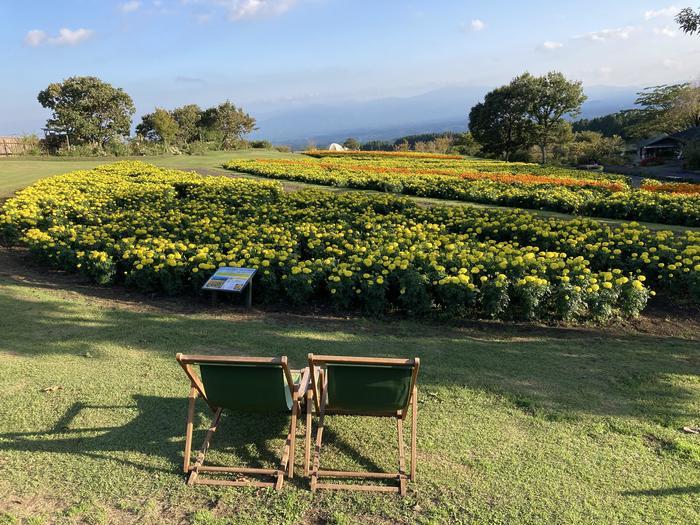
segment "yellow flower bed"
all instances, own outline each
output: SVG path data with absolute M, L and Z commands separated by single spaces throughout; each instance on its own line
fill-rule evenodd
M 257 267 L 256 301 L 317 304 L 375 314 L 397 311 L 416 316 L 434 312 L 476 318 L 525 319 L 577 321 L 635 315 L 644 308 L 650 293 L 647 283 L 679 298 L 699 298 L 700 253 L 697 234 L 674 235 L 670 232 L 652 232 L 633 223 L 617 229 L 588 220 L 566 221 L 536 218 L 522 211 L 502 212 L 447 207 L 421 208 L 402 198 L 385 195 L 336 194 L 314 191 L 285 194 L 276 182 L 210 177 L 153 167 L 139 162 L 124 162 L 41 180 L 8 201 L 0 213 L 0 228 L 6 241 L 26 244 L 37 257 L 59 268 L 84 273 L 103 285 L 120 281 L 136 289 L 174 294 L 195 293 L 218 266 Z

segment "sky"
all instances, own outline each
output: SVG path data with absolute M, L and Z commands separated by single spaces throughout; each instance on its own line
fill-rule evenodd
M 0 0 L 0 47 L 3 51 L 3 80 L 0 84 L 0 135 L 38 132 L 49 113 L 38 104 L 35 95 L 49 84 L 76 75 L 93 75 L 127 91 L 136 102 L 137 116 L 159 107 L 170 108 L 187 103 L 213 105 L 228 99 L 260 116 L 313 103 L 413 95 L 448 86 L 497 86 L 526 70 L 536 74 L 556 69 L 588 86 L 643 86 L 699 79 L 700 70 L 700 37 L 681 34 L 672 17 L 687 4 L 640 0 L 530 0 L 526 1 L 416 0 L 65 0 L 30 1 Z

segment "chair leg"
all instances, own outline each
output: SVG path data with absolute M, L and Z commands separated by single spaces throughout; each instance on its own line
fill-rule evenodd
M 313 393 L 310 389 L 306 394 L 306 414 L 305 437 L 304 466 L 304 475 L 308 477 L 310 468 L 311 435 L 312 431 L 311 427 L 312 425 L 312 415 Z
M 403 423 L 400 414 L 397 418 L 397 431 L 398 439 L 399 461 L 399 481 L 400 495 L 405 497 L 406 493 L 406 486 L 405 465 L 404 448 Z
M 294 474 L 295 452 L 297 419 L 299 411 L 299 402 L 297 398 L 293 402 L 291 422 L 290 439 L 290 448 L 288 464 L 288 468 L 289 478 L 293 480 Z
M 316 487 L 318 480 L 320 460 L 320 453 L 324 428 L 325 408 L 326 402 L 325 397 L 322 397 L 320 408 L 320 412 L 314 454 L 313 468 L 310 487 L 312 492 L 316 492 Z
M 192 386 L 189 397 L 189 401 L 186 426 L 185 442 L 184 461 L 183 467 L 184 473 L 188 473 L 190 465 L 193 429 L 193 425 L 195 406 L 195 402 L 197 395 L 196 387 Z
M 417 452 L 416 448 L 417 434 L 417 418 L 418 414 L 417 407 L 417 387 L 414 387 L 412 395 L 412 410 L 411 433 L 411 451 L 410 480 L 415 483 L 416 477 L 416 472 Z
M 197 456 L 196 462 L 190 471 L 190 475 L 187 482 L 188 485 L 194 484 L 197 477 L 199 469 L 204 462 L 205 456 L 209 448 L 211 439 L 219 424 L 222 413 L 222 408 L 217 408 L 214 419 L 210 427 L 207 432 L 203 445 Z

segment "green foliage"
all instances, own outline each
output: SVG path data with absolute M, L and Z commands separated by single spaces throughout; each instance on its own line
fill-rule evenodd
M 520 84 L 512 83 L 487 93 L 483 102 L 479 103 L 472 108 L 469 115 L 469 129 L 473 137 L 481 146 L 483 153 L 508 161 L 519 151 L 526 150 L 532 143 L 532 123 L 527 119 L 526 114 L 528 106 L 527 94 Z
M 545 165 L 547 148 L 557 135 L 562 133 L 562 128 L 569 126 L 563 119 L 566 116 L 574 117 L 579 114 L 581 106 L 586 99 L 581 81 L 568 81 L 560 72 L 550 72 L 540 77 L 534 77 L 527 72 L 513 81 L 520 91 L 524 92 L 527 103 L 526 110 L 526 116 L 532 124 L 531 130 L 533 142 L 538 145 L 541 151 L 541 163 Z
M 542 164 L 546 163 L 548 146 L 569 129 L 564 119 L 566 115 L 574 117 L 580 112 L 580 108 L 585 99 L 581 82 L 569 81 L 560 72 L 550 72 L 539 78 L 527 73 L 515 78 L 510 84 L 498 88 L 487 94 L 483 102 L 473 107 L 469 116 L 469 128 L 477 142 L 481 145 L 484 153 L 508 160 L 520 151 L 526 150 L 533 145 L 537 145 L 540 149 Z
M 683 32 L 690 34 L 700 33 L 700 10 L 697 12 L 689 7 L 681 10 L 676 17 L 676 21 Z
M 43 107 L 50 109 L 53 113 L 46 126 L 49 133 L 66 134 L 71 145 L 94 144 L 102 146 L 112 139 L 130 135 L 131 118 L 135 110 L 131 97 L 120 88 L 116 88 L 95 77 L 71 77 L 60 83 L 52 83 L 36 97 Z
M 558 151 L 553 152 L 555 159 L 561 162 L 575 165 L 584 164 L 604 164 L 608 165 L 621 164 L 625 150 L 625 141 L 620 137 L 615 135 L 608 137 L 600 133 L 592 131 L 583 131 L 574 133 L 573 140 L 567 142 L 560 147 Z
M 688 169 L 696 170 L 700 170 L 700 141 L 693 141 L 686 145 L 683 149 L 683 156 L 685 167 Z
M 254 149 L 272 149 L 273 145 L 270 141 L 266 140 L 255 140 L 249 142 L 249 146 Z
M 647 88 L 638 93 L 636 104 L 642 108 L 638 110 L 639 121 L 630 128 L 631 135 L 637 138 L 647 138 L 662 134 L 668 134 L 686 130 L 691 127 L 700 125 L 700 87 L 687 83 L 682 84 L 662 85 Z
M 607 137 L 618 136 L 626 140 L 634 138 L 633 127 L 639 124 L 642 117 L 639 110 L 625 110 L 611 114 L 590 119 L 583 119 L 573 122 L 572 126 L 573 132 L 591 131 L 600 133 Z
M 170 145 L 177 137 L 179 130 L 179 126 L 177 122 L 169 112 L 161 108 L 157 108 L 153 114 L 152 120 L 155 133 L 166 146 Z
M 243 140 L 244 135 L 254 130 L 256 122 L 255 119 L 227 100 L 227 101 L 210 110 L 205 111 L 206 119 L 203 115 L 202 122 L 219 135 L 221 149 L 239 149 Z
M 356 151 L 361 149 L 361 145 L 359 141 L 357 139 L 353 138 L 347 138 L 342 144 L 346 149 Z
M 202 112 L 199 106 L 195 104 L 190 104 L 174 109 L 171 113 L 178 126 L 177 140 L 179 144 L 190 144 L 201 139 L 201 131 L 199 126 L 202 116 Z

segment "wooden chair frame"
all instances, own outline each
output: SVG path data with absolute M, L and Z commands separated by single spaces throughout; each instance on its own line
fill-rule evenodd
M 176 359 L 183 369 L 191 382 L 186 426 L 183 470 L 187 476 L 187 485 L 199 484 L 233 486 L 272 487 L 277 490 L 282 489 L 285 473 L 291 480 L 294 475 L 294 465 L 297 417 L 301 410 L 300 403 L 305 397 L 308 386 L 309 373 L 307 368 L 301 370 L 301 381 L 295 386 L 286 357 L 270 358 L 220 356 L 198 355 L 185 355 L 178 353 Z M 292 400 L 290 428 L 280 458 L 279 469 L 210 466 L 204 464 L 205 455 L 209 448 L 211 440 L 218 427 L 223 409 L 212 404 L 207 398 L 205 388 L 200 378 L 193 369 L 194 364 L 276 364 L 281 365 L 289 387 Z M 207 432 L 202 446 L 193 463 L 191 461 L 193 428 L 196 398 L 201 396 L 214 413 L 213 420 Z M 199 475 L 206 472 L 225 474 L 242 474 L 272 476 L 275 480 L 269 482 L 246 480 L 231 480 L 204 478 Z
M 318 489 L 394 492 L 406 496 L 407 480 L 415 481 L 416 477 L 417 388 L 416 380 L 420 363 L 420 359 L 372 358 L 320 355 L 309 354 L 309 375 L 312 388 L 307 390 L 304 471 L 305 475 L 311 474 L 310 490 L 314 493 Z M 341 471 L 320 469 L 320 454 L 322 443 L 325 417 L 330 414 L 338 414 L 396 418 L 398 439 L 398 472 Z M 413 367 L 409 398 L 403 409 L 393 413 L 351 413 L 327 410 L 326 405 L 328 400 L 327 377 L 322 368 L 323 364 L 347 364 L 389 366 L 403 365 Z M 399 486 L 329 483 L 319 483 L 320 477 L 344 478 L 396 479 Z M 407 476 L 405 466 L 403 422 L 411 408 L 410 472 Z M 311 414 L 313 404 L 319 417 L 313 459 L 313 468 L 309 468 L 311 441 Z

